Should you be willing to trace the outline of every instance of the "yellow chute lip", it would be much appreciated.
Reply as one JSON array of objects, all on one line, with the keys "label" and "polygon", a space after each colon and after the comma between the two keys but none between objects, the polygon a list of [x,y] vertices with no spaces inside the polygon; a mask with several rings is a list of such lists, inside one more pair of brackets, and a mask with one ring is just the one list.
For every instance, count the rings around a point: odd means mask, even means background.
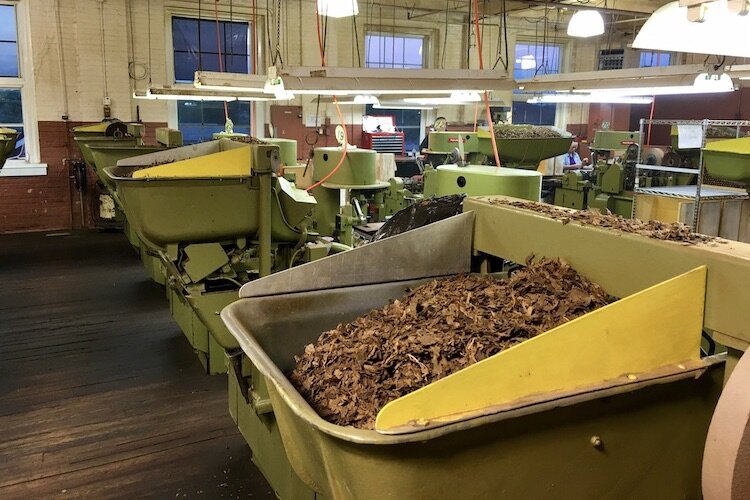
[{"label": "yellow chute lip", "polygon": [[193,179],[216,178],[239,178],[250,177],[252,172],[252,152],[250,147],[238,147],[214,153],[146,168],[134,171],[132,175],[133,179]]},{"label": "yellow chute lip", "polygon": [[379,412],[376,419],[376,431],[383,434],[399,434],[420,431],[482,416],[612,386],[633,384],[703,367],[705,363],[699,358],[705,299],[706,266],[701,266],[657,284],[568,322],[388,403]]}]

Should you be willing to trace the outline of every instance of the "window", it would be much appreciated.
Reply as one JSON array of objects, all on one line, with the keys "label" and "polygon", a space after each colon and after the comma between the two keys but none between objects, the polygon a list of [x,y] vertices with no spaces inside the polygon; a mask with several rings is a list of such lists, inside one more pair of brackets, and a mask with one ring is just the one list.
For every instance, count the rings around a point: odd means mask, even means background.
[{"label": "window", "polygon": [[418,69],[424,67],[425,37],[418,35],[399,35],[368,33],[365,38],[365,65],[369,68],[414,68]]},{"label": "window", "polygon": [[11,155],[11,158],[26,159],[24,148],[23,128],[23,115],[21,89],[22,85],[19,63],[18,38],[15,7],[11,5],[0,5],[0,78],[7,82],[0,85],[0,127],[11,128],[17,130],[22,134],[16,144],[16,148]]},{"label": "window", "polygon": [[646,67],[669,66],[670,64],[670,53],[650,52],[640,52],[640,60],[639,67]]},{"label": "window", "polygon": [[29,58],[22,57],[30,45],[30,28],[28,2],[19,2],[0,0],[0,126],[14,129],[20,132],[15,149],[1,171],[0,176],[15,176],[46,175],[47,171],[46,165],[40,163],[40,159],[34,88],[34,69]]},{"label": "window", "polygon": [[[368,68],[420,69],[424,67],[425,55],[426,37],[420,35],[367,33],[365,39],[365,63]],[[404,132],[405,152],[419,151],[422,131],[422,118],[420,110],[376,109],[367,104],[365,114],[371,116],[393,116],[396,127]]]},{"label": "window", "polygon": [[[250,44],[252,38],[251,27],[248,22],[234,21],[219,21],[217,38],[217,23],[213,20],[201,20],[183,17],[172,17],[172,26],[174,78],[176,83],[193,83],[195,70],[220,71],[220,53],[221,55],[221,69],[226,72],[241,73],[253,73]],[[177,122],[186,144],[210,140],[215,132],[223,131],[225,123],[224,103],[219,101],[177,101]],[[235,132],[250,133],[251,107],[249,102],[233,101],[227,104],[228,115],[233,122]]]},{"label": "window", "polygon": [[0,77],[19,77],[20,75],[18,60],[18,40],[15,7],[11,5],[0,5]]},{"label": "window", "polygon": [[[530,79],[537,75],[561,73],[561,61],[562,45],[541,45],[530,43],[517,43],[515,47],[514,70],[514,76],[515,80]],[[556,104],[550,103],[543,103],[533,104],[525,102],[526,98],[522,96],[522,100],[514,101],[512,105],[512,121],[516,124],[555,125],[556,115]]]}]

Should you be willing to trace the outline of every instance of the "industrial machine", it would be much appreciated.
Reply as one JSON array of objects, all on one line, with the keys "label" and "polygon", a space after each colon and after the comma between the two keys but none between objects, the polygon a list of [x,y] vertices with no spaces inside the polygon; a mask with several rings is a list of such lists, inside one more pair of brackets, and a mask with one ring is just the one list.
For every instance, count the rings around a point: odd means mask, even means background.
[{"label": "industrial machine", "polygon": [[12,129],[0,127],[0,168],[1,170],[7,159],[15,149],[16,143],[18,139],[19,135],[18,131]]},{"label": "industrial machine", "polygon": [[[702,458],[722,442],[712,433],[723,412],[714,413],[725,380],[750,342],[750,320],[744,312],[750,296],[750,246],[739,242],[683,244],[583,224],[500,202],[498,197],[467,198],[463,214],[335,256],[266,277],[243,286],[239,300],[223,310],[222,317],[248,358],[230,379],[230,409],[238,422],[257,417],[269,426],[270,435],[287,450],[275,470],[288,474],[287,458],[296,476],[315,492],[329,498],[472,498],[502,495],[512,498],[701,498]],[[378,414],[374,431],[338,426],[321,419],[286,378],[297,354],[323,332],[402,295],[406,289],[435,278],[468,272],[491,272],[501,263],[524,263],[529,256],[561,258],[619,300],[386,404]],[[747,471],[747,458],[732,446],[740,476]],[[714,342],[727,346],[727,353],[713,353]],[[744,357],[736,371],[748,373]],[[742,431],[747,415],[736,424]],[[410,266],[391,265],[408,261]]]},{"label": "industrial machine", "polygon": [[629,218],[631,214],[635,166],[638,154],[638,132],[598,130],[590,146],[593,168],[585,168],[564,172],[561,181],[555,186],[554,197],[554,205],[578,209],[595,208],[605,213],[610,212]]},{"label": "industrial machine", "polygon": [[[495,138],[502,168],[496,166],[476,164],[470,162],[494,163],[494,154],[489,132],[484,131],[476,132],[431,132],[429,138],[428,162],[443,159],[452,163],[426,167],[423,174],[425,196],[440,196],[452,194],[466,193],[470,196],[499,194],[537,201],[541,196],[542,175],[535,171],[542,160],[560,155],[568,150],[572,141],[572,137],[529,137]],[[505,125],[506,129],[513,130],[513,126]],[[516,130],[521,130],[524,126],[517,126]]]},{"label": "industrial machine", "polygon": [[[142,143],[143,126],[139,124],[127,124],[125,135],[120,135],[123,125],[120,121],[103,128],[112,135],[96,136],[87,126],[83,136],[76,139],[86,164],[92,168],[98,179],[96,185],[99,190],[99,220],[115,221],[117,225],[121,225],[128,240],[138,253],[151,278],[159,284],[165,285],[166,272],[157,255],[150,253],[147,247],[141,245],[137,235],[128,222],[124,214],[123,208],[115,194],[115,186],[111,179],[104,173],[104,169],[115,166],[119,160],[175,147],[182,146],[182,135],[180,131],[167,128],[157,128],[154,133],[158,146],[147,146]],[[104,124],[96,124],[93,128],[102,129]],[[74,134],[81,134],[80,129],[75,129]]]},{"label": "industrial machine", "polygon": [[314,198],[285,179],[273,174],[279,171],[281,160],[278,145],[250,144],[221,139],[120,160],[117,167],[105,168],[105,173],[116,186],[116,196],[123,207],[129,223],[149,252],[158,256],[168,275],[167,288],[172,314],[198,354],[209,373],[225,372],[226,352],[239,347],[216,316],[220,309],[237,298],[238,287],[243,283],[301,262],[324,256],[332,248],[330,243],[321,243],[311,227],[311,214],[316,202]]},{"label": "industrial machine", "polygon": [[[312,158],[312,181],[316,183],[323,182],[311,191],[318,203],[314,215],[316,231],[322,236],[331,237],[348,246],[354,246],[360,235],[366,239],[373,232],[368,230],[385,221],[389,216],[420,198],[405,187],[404,180],[380,173],[378,169],[377,151],[347,145],[345,159],[343,146],[315,148]],[[344,138],[342,133],[338,138],[341,143]]]},{"label": "industrial machine", "polygon": [[124,225],[121,211],[118,212],[114,201],[96,170],[95,162],[92,151],[88,146],[96,144],[112,144],[121,147],[143,146],[143,135],[145,128],[142,124],[134,123],[125,123],[118,120],[112,120],[90,125],[76,127],[72,129],[74,139],[78,145],[83,159],[83,164],[75,160],[72,165],[77,180],[76,185],[82,197],[88,186],[86,171],[88,165],[97,175],[99,179],[95,186],[95,198],[97,202],[93,215],[96,227],[101,229],[120,228]]}]

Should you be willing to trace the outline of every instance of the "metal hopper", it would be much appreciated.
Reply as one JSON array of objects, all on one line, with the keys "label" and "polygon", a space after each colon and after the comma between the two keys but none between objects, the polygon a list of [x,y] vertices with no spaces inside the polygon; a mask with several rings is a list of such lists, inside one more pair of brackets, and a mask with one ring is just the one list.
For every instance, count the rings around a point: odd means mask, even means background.
[{"label": "metal hopper", "polygon": [[750,187],[750,137],[731,139],[712,142],[703,148],[703,156],[706,172],[713,177],[722,180],[740,183]]},{"label": "metal hopper", "polygon": [[235,349],[238,345],[218,319],[218,312],[226,305],[237,299],[237,287],[253,277],[286,266],[293,248],[306,242],[305,223],[316,200],[283,178],[271,176],[272,170],[279,158],[279,149],[276,145],[244,143],[221,139],[120,160],[117,166],[104,169],[131,226],[150,253],[159,256],[169,275],[169,295],[172,314],[210,372],[225,372],[225,350]]},{"label": "metal hopper", "polygon": [[[402,295],[407,288],[441,276],[469,271],[478,230],[485,241],[499,239],[519,248],[528,245],[521,233],[509,233],[501,218],[476,225],[473,213],[468,213],[259,280],[242,288],[241,299],[222,311],[223,319],[268,386],[270,400],[289,462],[302,480],[317,492],[329,498],[495,498],[500,492],[507,497],[555,498],[648,497],[700,497],[700,466],[705,435],[721,386],[723,357],[701,358],[699,354],[707,269],[698,267],[636,292],[615,303],[549,331],[388,404],[379,413],[375,431],[334,425],[320,418],[285,377],[298,354],[321,333]],[[423,241],[431,241],[429,253],[424,251]],[[623,235],[611,234],[612,240],[623,240]],[[418,250],[421,259],[407,259]],[[549,256],[557,250],[551,240]]]},{"label": "metal hopper", "polygon": [[[543,138],[496,138],[496,142],[500,161],[510,167],[536,170],[539,163],[543,160],[564,154],[568,151],[573,140],[572,136],[567,137]],[[478,131],[479,151],[491,158],[494,157],[489,131]]]},{"label": "metal hopper", "polygon": [[4,166],[5,162],[14,150],[19,136],[19,132],[13,129],[5,128],[0,127],[0,170]]}]

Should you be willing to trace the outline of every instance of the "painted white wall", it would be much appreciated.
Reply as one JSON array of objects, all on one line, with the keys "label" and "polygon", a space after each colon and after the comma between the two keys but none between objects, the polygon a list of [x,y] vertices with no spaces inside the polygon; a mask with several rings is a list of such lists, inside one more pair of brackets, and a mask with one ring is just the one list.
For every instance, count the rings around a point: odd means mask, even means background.
[{"label": "painted white wall", "polygon": [[[171,57],[170,14],[198,15],[199,0],[18,0],[27,5],[30,13],[30,36],[34,75],[34,90],[38,120],[61,120],[64,114],[74,121],[96,121],[102,118],[102,100],[106,93],[111,99],[113,116],[126,120],[135,120],[137,105],[142,121],[153,122],[165,121],[175,124],[174,105],[161,101],[133,100],[133,89],[145,89],[149,79],[155,84],[171,84]],[[369,11],[370,2],[360,2],[360,15],[356,18],[362,54],[364,59],[364,36],[368,26],[382,27],[384,31],[417,29],[430,34],[429,67],[441,67],[441,51],[446,36],[445,68],[479,67],[474,46],[466,62],[467,39],[465,26],[449,23],[446,31],[443,15],[437,14],[411,21],[392,21],[393,12],[386,8]],[[313,0],[285,0],[281,25],[282,53],[286,64],[311,66],[320,65]],[[357,60],[352,19],[329,19],[328,26],[327,63],[331,66],[356,66]],[[567,69],[579,71],[593,69],[598,42],[570,42],[563,63]],[[484,24],[483,50],[486,68],[492,66],[498,46],[497,18],[486,18]],[[474,114],[474,105],[442,107],[426,115],[428,120],[441,114],[453,121],[472,122]],[[518,36],[533,37],[534,31],[521,20],[514,20],[508,33],[512,71],[513,45]],[[360,123],[364,106],[348,106],[343,110],[346,123]],[[249,2],[235,1],[232,6],[234,19],[250,19]],[[315,115],[315,100],[308,96],[289,103],[303,106],[305,119]],[[563,114],[563,122],[582,120],[580,106],[568,106]],[[334,122],[338,121],[333,105],[320,105],[319,121],[329,118]],[[202,0],[202,18],[213,18],[213,1]],[[139,74],[148,68],[149,78],[134,81],[129,76],[129,64],[132,60],[131,70]],[[229,2],[220,2],[220,17],[229,19]],[[269,104],[258,104],[258,120],[266,118]],[[258,2],[258,14],[263,23],[267,18],[264,2]],[[103,12],[104,43],[107,52],[103,58],[100,8]],[[262,29],[263,56],[267,65],[269,57]],[[498,96],[509,103],[512,95],[508,92]],[[275,22],[272,22],[271,38],[275,38]],[[58,15],[61,36],[58,40]],[[402,11],[396,17],[405,18]]]}]

